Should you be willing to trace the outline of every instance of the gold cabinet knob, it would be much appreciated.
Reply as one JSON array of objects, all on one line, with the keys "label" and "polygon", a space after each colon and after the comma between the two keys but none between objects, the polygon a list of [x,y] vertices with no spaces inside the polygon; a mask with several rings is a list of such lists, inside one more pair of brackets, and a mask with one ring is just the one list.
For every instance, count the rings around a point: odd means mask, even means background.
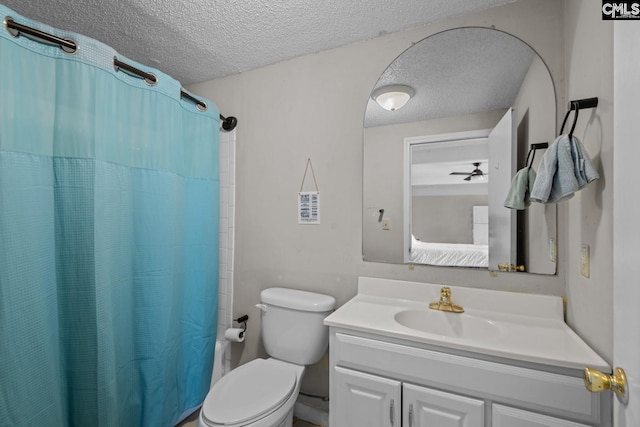
[{"label": "gold cabinet knob", "polygon": [[627,381],[625,371],[621,368],[615,368],[612,375],[605,374],[595,369],[586,367],[584,371],[584,383],[587,389],[592,392],[600,392],[604,390],[612,389],[621,401],[626,401],[627,395],[626,391],[627,387]]}]

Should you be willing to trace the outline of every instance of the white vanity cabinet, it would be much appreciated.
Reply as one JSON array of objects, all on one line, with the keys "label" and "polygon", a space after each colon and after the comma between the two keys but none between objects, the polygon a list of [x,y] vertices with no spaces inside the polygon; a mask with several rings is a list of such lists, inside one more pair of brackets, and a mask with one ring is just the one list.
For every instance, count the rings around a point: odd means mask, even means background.
[{"label": "white vanity cabinet", "polygon": [[[611,373],[611,366],[597,354],[564,322],[561,297],[458,287],[366,277],[359,277],[358,293],[324,320],[330,331],[330,427],[388,426],[397,427],[612,427],[612,393],[591,393],[586,389],[583,379],[584,367],[591,367],[606,373]],[[429,309],[431,301],[442,301],[445,289],[448,299],[465,308],[463,313]]]},{"label": "white vanity cabinet", "polygon": [[467,352],[451,352],[447,350],[389,338],[331,327],[330,332],[330,427],[490,427],[609,427],[610,399],[606,399],[606,395],[589,393],[585,388],[580,373],[569,370],[512,364],[499,360],[488,360]]},{"label": "white vanity cabinet", "polygon": [[403,425],[414,427],[443,426],[441,427],[484,427],[484,401],[411,384],[405,383],[403,387]]},{"label": "white vanity cabinet", "polygon": [[335,382],[335,399],[338,403],[331,425],[355,427],[393,427],[398,426],[421,427],[436,426],[482,427],[484,423],[484,401],[465,397],[391,379],[339,367],[335,367],[333,378]]},{"label": "white vanity cabinet", "polygon": [[505,406],[494,404],[492,410],[492,426],[497,427],[579,427],[587,426],[586,424],[578,423],[567,420],[546,416],[535,412],[525,411]]},{"label": "white vanity cabinet", "polygon": [[329,425],[339,425],[355,427],[390,427],[400,425],[400,417],[402,401],[402,382],[340,367],[335,367],[332,376],[335,393],[331,399],[340,402],[335,411],[330,411],[332,419]]}]

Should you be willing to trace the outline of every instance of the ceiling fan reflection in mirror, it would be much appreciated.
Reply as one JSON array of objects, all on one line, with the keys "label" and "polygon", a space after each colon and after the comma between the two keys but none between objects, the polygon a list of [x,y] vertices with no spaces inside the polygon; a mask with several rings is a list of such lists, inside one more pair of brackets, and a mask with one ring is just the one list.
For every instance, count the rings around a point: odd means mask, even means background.
[{"label": "ceiling fan reflection in mirror", "polygon": [[483,180],[485,176],[488,176],[479,168],[482,162],[474,162],[472,163],[475,168],[473,171],[469,172],[451,172],[450,175],[465,175],[467,176],[463,179],[466,181],[470,181],[474,177],[478,177]]}]

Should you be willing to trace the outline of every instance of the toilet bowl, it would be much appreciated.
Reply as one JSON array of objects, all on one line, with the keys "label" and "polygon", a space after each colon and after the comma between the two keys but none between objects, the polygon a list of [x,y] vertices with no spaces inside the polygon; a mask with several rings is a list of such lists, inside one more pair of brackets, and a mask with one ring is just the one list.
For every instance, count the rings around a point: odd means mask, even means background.
[{"label": "toilet bowl", "polygon": [[267,359],[256,359],[233,370],[213,385],[204,402],[199,416],[198,427],[291,427],[294,407],[300,388],[306,365],[316,363],[324,354],[328,346],[328,328],[323,325],[323,319],[335,309],[335,299],[329,296],[310,292],[280,288],[269,288],[261,292],[261,304],[256,305],[261,309],[261,332],[266,351],[271,357]]},{"label": "toilet bowl", "polygon": [[295,402],[299,391],[305,367],[271,359],[256,359],[237,368],[220,380],[211,390],[203,404],[199,419],[198,427],[217,427],[221,426],[230,427],[284,427],[291,424]]}]

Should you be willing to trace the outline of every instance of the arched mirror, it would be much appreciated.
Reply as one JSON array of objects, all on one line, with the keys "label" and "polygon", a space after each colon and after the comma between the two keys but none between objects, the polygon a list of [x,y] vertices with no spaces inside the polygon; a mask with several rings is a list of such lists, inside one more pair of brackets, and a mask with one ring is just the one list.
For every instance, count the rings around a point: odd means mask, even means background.
[{"label": "arched mirror", "polygon": [[[556,206],[533,203],[523,211],[504,207],[512,178],[518,169],[530,164],[536,169],[544,153],[543,143],[551,143],[555,137],[556,119],[556,103],[554,86],[549,72],[543,61],[528,45],[512,35],[491,28],[467,27],[443,31],[416,43],[393,61],[381,76],[372,91],[365,113],[363,183],[363,257],[365,261],[420,264],[548,274],[556,273]],[[405,105],[395,104],[394,95],[404,99]]]}]

